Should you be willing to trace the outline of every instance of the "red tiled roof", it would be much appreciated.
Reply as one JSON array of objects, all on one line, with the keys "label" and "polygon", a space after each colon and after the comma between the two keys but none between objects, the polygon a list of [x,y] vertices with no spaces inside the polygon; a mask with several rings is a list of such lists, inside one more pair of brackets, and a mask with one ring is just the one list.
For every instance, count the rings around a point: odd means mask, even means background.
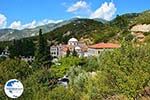
[{"label": "red tiled roof", "polygon": [[100,43],[96,44],[89,46],[89,48],[100,49],[106,49],[119,48],[121,46],[119,44],[109,43]]},{"label": "red tiled roof", "polygon": [[64,52],[67,52],[68,48],[69,47],[66,47],[62,49]]},{"label": "red tiled roof", "polygon": [[61,45],[61,51],[62,51],[66,52],[68,49],[69,48],[68,45]]}]

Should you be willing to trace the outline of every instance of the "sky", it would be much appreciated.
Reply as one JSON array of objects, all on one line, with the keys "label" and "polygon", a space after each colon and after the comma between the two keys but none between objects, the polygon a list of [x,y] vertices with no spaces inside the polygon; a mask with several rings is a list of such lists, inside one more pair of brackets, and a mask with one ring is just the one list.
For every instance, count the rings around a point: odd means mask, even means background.
[{"label": "sky", "polygon": [[73,18],[77,17],[82,18],[101,18],[107,20],[112,20],[117,15],[121,15],[127,13],[134,13],[141,12],[146,10],[150,10],[150,0],[0,0],[0,29],[5,28],[21,29],[28,28],[34,28],[34,27],[50,23],[56,23]]}]

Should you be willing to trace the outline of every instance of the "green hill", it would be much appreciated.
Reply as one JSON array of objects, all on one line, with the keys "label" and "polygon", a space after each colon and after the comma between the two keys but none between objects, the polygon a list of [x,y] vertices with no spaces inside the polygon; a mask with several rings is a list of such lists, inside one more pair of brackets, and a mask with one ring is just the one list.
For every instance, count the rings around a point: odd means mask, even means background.
[{"label": "green hill", "polygon": [[87,38],[94,42],[94,43],[99,42],[103,42],[101,41],[105,42],[109,40],[109,38],[115,36],[115,35],[118,31],[118,28],[116,27],[111,26],[108,24],[104,24],[100,22],[94,20],[88,19],[77,19],[68,24],[58,28],[52,31],[45,34],[45,35],[48,40],[52,40],[56,42],[57,41],[59,43],[65,43],[67,42],[69,38],[74,37],[75,37],[80,40],[82,38],[87,39]]},{"label": "green hill", "polygon": [[54,42],[55,43],[66,43],[69,38],[71,37],[75,37],[79,39],[80,41],[81,37],[83,39],[90,39],[93,43],[102,42],[115,41],[119,41],[123,39],[124,37],[127,38],[129,39],[127,40],[132,40],[132,38],[130,30],[132,26],[139,24],[149,24],[150,22],[149,17],[150,19],[150,11],[145,11],[141,13],[130,13],[124,14],[119,16],[119,15],[114,19],[111,21],[106,22],[108,23],[102,23],[104,22],[93,19],[76,19],[74,20],[70,23],[65,25],[45,34],[46,38],[49,40]]},{"label": "green hill", "polygon": [[134,18],[132,23],[133,25],[140,24],[150,24],[150,10],[146,10],[148,11],[145,11],[141,13],[135,18]]}]

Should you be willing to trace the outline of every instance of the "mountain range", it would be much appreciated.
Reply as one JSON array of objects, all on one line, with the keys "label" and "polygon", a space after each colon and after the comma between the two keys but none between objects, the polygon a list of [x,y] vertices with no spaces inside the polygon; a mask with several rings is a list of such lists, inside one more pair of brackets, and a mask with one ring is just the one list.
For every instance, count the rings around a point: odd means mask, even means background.
[{"label": "mountain range", "polygon": [[28,37],[37,36],[40,28],[41,29],[43,30],[43,33],[49,32],[53,30],[66,24],[70,22],[68,21],[64,21],[56,24],[55,23],[51,23],[44,25],[36,27],[37,28],[25,29],[20,30],[14,29],[0,29],[0,41],[9,41],[15,39],[19,39]]},{"label": "mountain range", "polygon": [[[121,33],[121,35],[124,35],[126,31],[127,31],[133,26],[139,24],[150,24],[150,11],[148,10],[141,13],[130,13],[119,16],[110,21],[105,21],[107,20],[96,18],[98,19],[91,19],[79,18],[75,18],[58,23],[51,23],[41,26],[35,27],[37,28],[27,29],[18,30],[16,29],[0,29],[0,41],[10,41],[14,39],[18,39],[32,37],[34,38],[35,37],[38,35],[39,29],[42,29],[43,33],[45,33],[45,36],[48,37],[49,40],[55,40],[59,42],[65,42],[65,39],[71,37],[76,37],[79,39],[87,37],[92,39],[89,40],[96,42],[104,41],[108,39],[110,38],[108,37],[114,37],[113,39],[117,37],[115,36],[119,33]],[[61,39],[62,38],[64,39]]]}]

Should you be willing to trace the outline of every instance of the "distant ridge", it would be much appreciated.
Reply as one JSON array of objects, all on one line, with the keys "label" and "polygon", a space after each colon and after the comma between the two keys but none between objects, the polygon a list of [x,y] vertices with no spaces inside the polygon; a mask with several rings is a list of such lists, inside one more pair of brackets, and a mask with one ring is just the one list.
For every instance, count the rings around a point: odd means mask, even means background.
[{"label": "distant ridge", "polygon": [[[109,37],[109,35],[116,34],[112,32],[124,31],[122,29],[126,28],[127,29],[126,31],[130,30],[128,29],[137,24],[150,24],[150,10],[148,10],[141,13],[129,13],[118,16],[112,20],[110,21],[105,20],[100,18],[91,19],[85,18],[74,18],[57,23],[51,23],[41,26],[35,27],[37,28],[19,30],[15,29],[0,29],[0,41],[10,41],[14,39],[18,39],[32,37],[36,37],[38,34],[39,29],[42,29],[43,33],[45,33],[53,35],[52,37],[55,36],[55,32],[57,34],[55,38],[57,41],[59,36],[62,38],[63,33],[66,39],[67,38],[65,34],[70,34],[69,37],[74,36],[80,37],[81,38],[84,33],[84,37],[90,37],[92,38],[99,37],[100,40],[95,40],[94,38],[94,41],[99,41],[106,36],[105,35],[106,32],[108,36],[105,37]],[[98,35],[97,37],[97,34],[101,34],[100,36]],[[102,37],[102,32],[103,32],[103,36]],[[112,33],[110,34],[107,33]]]}]

